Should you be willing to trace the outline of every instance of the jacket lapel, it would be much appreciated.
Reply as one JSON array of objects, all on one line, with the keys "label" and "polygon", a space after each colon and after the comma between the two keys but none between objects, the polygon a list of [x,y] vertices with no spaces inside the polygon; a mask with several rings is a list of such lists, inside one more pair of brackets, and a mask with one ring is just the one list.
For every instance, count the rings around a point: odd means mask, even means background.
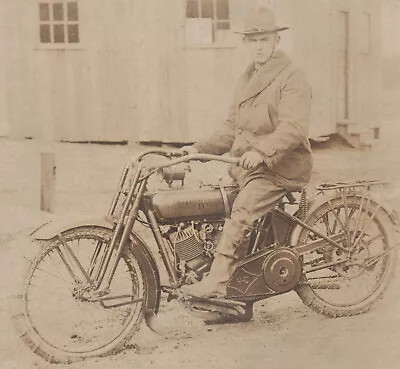
[{"label": "jacket lapel", "polygon": [[274,54],[270,60],[258,70],[256,75],[253,76],[255,69],[254,63],[249,66],[241,77],[243,85],[244,86],[240,94],[239,92],[238,105],[243,102],[257,95],[271,84],[276,78],[287,66],[291,64],[290,58],[282,51],[278,50]]}]

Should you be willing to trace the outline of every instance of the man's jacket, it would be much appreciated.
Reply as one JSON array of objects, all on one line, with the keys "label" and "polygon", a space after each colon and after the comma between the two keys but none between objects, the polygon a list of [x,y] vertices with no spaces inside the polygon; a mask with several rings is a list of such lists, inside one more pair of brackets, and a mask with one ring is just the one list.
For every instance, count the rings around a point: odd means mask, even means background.
[{"label": "man's jacket", "polygon": [[311,148],[308,139],[308,131],[311,107],[311,92],[310,87],[303,72],[293,66],[288,56],[283,51],[277,51],[268,62],[255,71],[255,65],[251,64],[239,79],[235,90],[233,103],[227,120],[208,139],[197,142],[193,145],[199,152],[219,155],[228,152],[231,156],[238,157],[242,156],[244,152],[254,150],[263,154],[264,164],[255,170],[248,170],[238,167],[230,167],[230,174],[243,186],[254,178],[264,177],[269,179],[273,182],[291,190],[299,189],[309,182],[312,166]]}]

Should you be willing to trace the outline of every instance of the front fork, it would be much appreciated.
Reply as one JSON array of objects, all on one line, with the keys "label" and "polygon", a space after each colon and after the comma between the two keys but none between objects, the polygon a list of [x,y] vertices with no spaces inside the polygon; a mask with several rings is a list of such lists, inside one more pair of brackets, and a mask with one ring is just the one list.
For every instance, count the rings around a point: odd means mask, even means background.
[{"label": "front fork", "polygon": [[[102,241],[98,242],[92,257],[87,274],[77,259],[72,256],[87,282],[84,290],[90,293],[91,298],[101,298],[109,293],[110,286],[122,255],[128,241],[140,208],[142,196],[146,187],[146,175],[141,178],[143,171],[139,165],[135,174],[120,215],[116,224],[110,244],[104,250],[104,245]],[[128,175],[129,167],[124,168],[118,188],[111,205],[108,216],[113,217],[115,211],[120,198],[124,191],[124,185]],[[61,241],[67,252],[71,251],[64,239],[59,235]],[[101,290],[98,289],[102,286]]]},{"label": "front fork", "polygon": [[[104,289],[106,291],[108,291],[112,280],[126,244],[129,239],[131,231],[134,225],[139,209],[141,199],[146,186],[145,180],[140,181],[137,191],[135,191],[142,172],[139,168],[136,173],[121,214],[116,225],[112,239],[106,255],[99,270],[99,274],[95,281],[95,289],[99,288],[103,281],[110,264],[111,259],[115,248],[116,248],[116,256],[114,262],[112,263],[110,273],[108,274]],[[129,210],[132,199],[133,201],[132,208]],[[115,208],[114,204],[112,211],[113,212]],[[112,216],[111,209],[110,210],[110,216]],[[127,214],[129,214],[127,220],[126,218]]]},{"label": "front fork", "polygon": [[[129,241],[130,235],[135,223],[139,210],[142,209],[150,225],[154,237],[158,246],[159,252],[169,276],[170,282],[172,287],[178,287],[179,282],[179,278],[168,248],[162,236],[155,216],[150,206],[144,201],[142,201],[143,195],[146,189],[146,178],[147,174],[139,167],[134,177],[122,211],[114,230],[112,239],[107,249],[102,254],[101,251],[105,245],[99,242],[93,255],[89,269],[88,277],[90,281],[90,290],[95,291],[97,296],[103,296],[109,293],[109,289],[116,270],[124,249]],[[108,215],[112,217],[118,203],[128,172],[129,168],[125,168],[122,174],[118,190],[114,198]],[[99,268],[95,267],[99,260]],[[98,290],[102,284],[102,289]]]}]

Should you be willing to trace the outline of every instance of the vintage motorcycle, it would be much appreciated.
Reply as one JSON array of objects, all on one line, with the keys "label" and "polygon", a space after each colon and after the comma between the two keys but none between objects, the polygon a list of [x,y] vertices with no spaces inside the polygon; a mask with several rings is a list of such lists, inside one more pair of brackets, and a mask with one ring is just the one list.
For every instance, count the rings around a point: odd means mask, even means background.
[{"label": "vintage motorcycle", "polygon": [[[216,246],[238,190],[235,185],[204,185],[198,188],[187,188],[184,184],[186,166],[193,161],[216,161],[237,164],[236,158],[203,154],[182,155],[180,151],[158,149],[143,152],[125,166],[108,214],[105,218],[76,220],[74,224],[47,223],[34,233],[33,237],[42,244],[40,252],[31,262],[26,274],[22,291],[18,296],[18,311],[14,318],[23,340],[36,353],[50,362],[70,362],[96,356],[102,356],[120,351],[138,330],[143,319],[153,329],[163,291],[167,301],[178,300],[192,313],[204,319],[220,316],[242,316],[254,302],[294,290],[305,304],[317,312],[330,317],[348,316],[365,312],[381,297],[393,275],[396,260],[395,233],[398,223],[396,213],[372,196],[369,188],[383,183],[376,181],[321,184],[309,199],[304,188],[301,193],[288,193],[271,213],[266,214],[254,224],[247,256],[238,266],[228,284],[226,299],[198,299],[183,295],[178,289],[183,285],[200,280],[209,271]],[[137,232],[138,225],[149,229],[169,278],[168,285],[161,285],[158,264],[150,248]],[[161,174],[169,188],[149,190],[149,179]],[[155,164],[148,161],[155,156],[162,161]]]}]

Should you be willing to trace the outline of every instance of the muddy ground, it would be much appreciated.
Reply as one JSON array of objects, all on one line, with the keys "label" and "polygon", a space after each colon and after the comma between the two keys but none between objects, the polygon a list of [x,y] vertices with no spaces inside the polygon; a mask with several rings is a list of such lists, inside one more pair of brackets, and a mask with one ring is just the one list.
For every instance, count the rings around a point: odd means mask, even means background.
[{"label": "muddy ground", "polygon": [[[349,318],[329,319],[310,311],[293,292],[256,304],[254,320],[249,323],[209,327],[187,313],[173,302],[160,314],[167,333],[164,337],[151,333],[144,324],[139,334],[133,338],[131,348],[118,355],[69,365],[51,365],[55,368],[86,369],[112,368],[119,369],[137,368],[271,368],[300,369],[304,368],[323,369],[396,369],[400,367],[400,279],[399,274],[383,298],[369,313]],[[12,296],[17,293],[27,261],[36,251],[36,246],[30,243],[25,235],[46,220],[60,217],[64,214],[81,213],[105,214],[123,164],[133,153],[143,150],[141,146],[112,146],[65,144],[56,144],[54,148],[57,162],[56,206],[54,214],[39,212],[39,191],[40,145],[33,141],[16,141],[0,140],[0,301],[0,368],[47,368],[48,364],[30,352],[17,338],[9,317]],[[369,150],[357,151],[336,140],[314,147],[315,167],[312,182],[360,179],[388,179],[393,182],[385,191],[386,201],[400,211],[400,132],[396,120],[392,119],[383,125],[381,138]],[[210,176],[215,180],[221,175],[223,169],[214,167]],[[211,170],[199,168],[198,180]]]}]

